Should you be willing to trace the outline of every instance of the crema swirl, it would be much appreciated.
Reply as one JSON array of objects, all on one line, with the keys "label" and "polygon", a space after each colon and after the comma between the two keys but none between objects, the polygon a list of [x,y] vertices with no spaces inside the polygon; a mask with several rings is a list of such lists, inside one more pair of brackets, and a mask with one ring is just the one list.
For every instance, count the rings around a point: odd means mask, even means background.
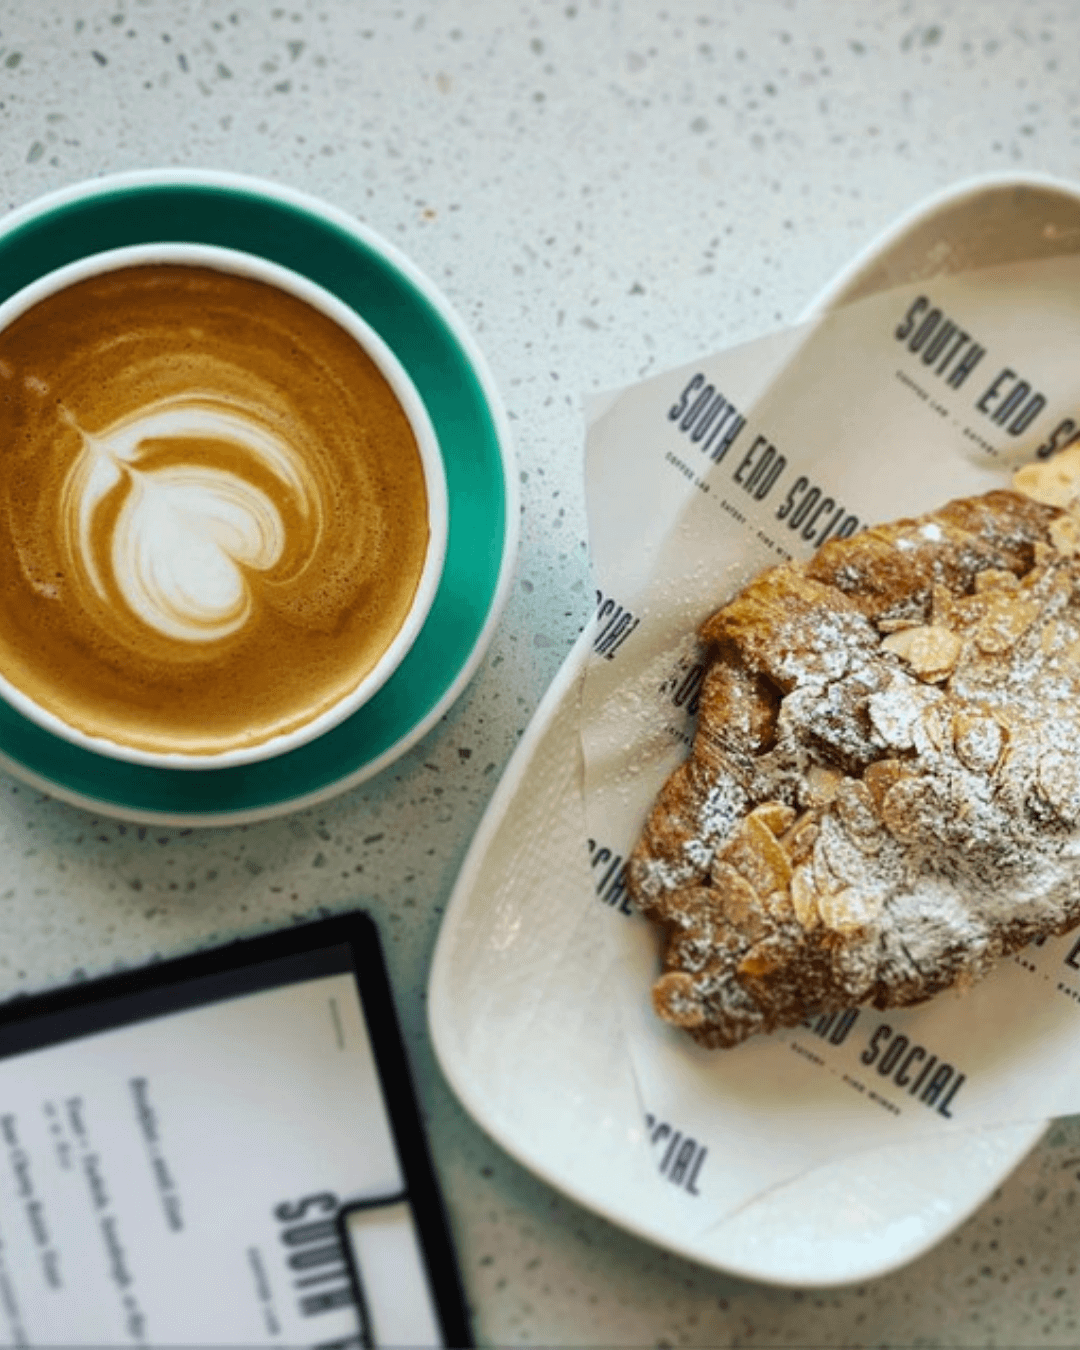
[{"label": "crema swirl", "polygon": [[145,752],[208,755],[262,743],[306,724],[340,702],[377,663],[403,625],[419,585],[430,535],[423,463],[408,418],[383,374],[353,336],[303,300],[261,280],[188,264],[150,263],[95,275],[43,299],[0,333],[0,670],[17,689],[79,731]]}]

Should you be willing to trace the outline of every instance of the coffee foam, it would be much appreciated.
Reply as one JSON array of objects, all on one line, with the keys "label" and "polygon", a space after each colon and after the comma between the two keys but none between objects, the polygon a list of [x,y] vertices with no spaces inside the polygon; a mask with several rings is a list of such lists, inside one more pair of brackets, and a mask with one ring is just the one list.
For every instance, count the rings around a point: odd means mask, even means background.
[{"label": "coffee foam", "polygon": [[[251,617],[252,599],[244,572],[271,570],[286,548],[284,521],[271,495],[246,478],[210,463],[154,463],[142,448],[152,440],[177,444],[216,441],[236,447],[260,468],[276,475],[283,489],[294,494],[305,517],[318,508],[317,498],[288,442],[261,427],[255,410],[220,405],[208,391],[160,401],[92,435],[78,427],[83,447],[63,484],[60,514],[64,548],[103,602],[109,603],[114,587],[144,626],[180,641],[211,642],[238,631]],[[101,549],[95,524],[112,494],[125,488],[123,503],[105,534],[106,551]]]},{"label": "coffee foam", "polygon": [[85,734],[156,752],[208,754],[261,742],[303,725],[339,701],[374,667],[401,627],[420,582],[429,536],[424,470],[410,423],[384,376],[351,335],[303,301],[261,281],[201,267],[154,263],[95,276],[45,299],[0,332],[0,451],[7,461],[0,485],[0,669],[17,688]]}]

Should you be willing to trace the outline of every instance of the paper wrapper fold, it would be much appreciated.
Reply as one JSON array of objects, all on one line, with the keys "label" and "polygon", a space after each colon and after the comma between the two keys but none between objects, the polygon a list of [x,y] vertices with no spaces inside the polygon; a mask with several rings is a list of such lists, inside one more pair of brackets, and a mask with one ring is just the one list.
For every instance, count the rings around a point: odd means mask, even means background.
[{"label": "paper wrapper fold", "polygon": [[713,1223],[762,1193],[827,1160],[923,1134],[1063,1115],[1080,1110],[1080,1063],[1070,1051],[1080,1037],[1080,932],[1025,949],[964,995],[947,993],[917,1009],[883,1012],[864,1007],[724,1051],[706,1051],[655,1017],[648,995],[659,968],[654,927],[628,911],[618,873],[664,780],[689,751],[702,669],[695,633],[699,624],[763,567],[809,555],[826,539],[1008,484],[1016,467],[1080,440],[1080,259],[1067,256],[932,279],[885,291],[734,350],[717,354],[594,402],[590,410],[585,482],[600,617],[582,692],[581,728],[589,850],[600,900],[607,903],[605,961],[621,1000],[625,1039],[659,1167],[687,1198],[687,1222]]}]

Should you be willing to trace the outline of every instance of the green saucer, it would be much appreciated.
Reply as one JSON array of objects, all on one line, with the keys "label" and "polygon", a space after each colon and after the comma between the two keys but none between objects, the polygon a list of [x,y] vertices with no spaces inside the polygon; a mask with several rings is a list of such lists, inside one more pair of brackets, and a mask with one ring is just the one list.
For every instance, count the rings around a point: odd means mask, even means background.
[{"label": "green saucer", "polygon": [[516,484],[501,405],[478,350],[444,299],[405,257],[360,224],[318,201],[273,185],[226,174],[165,171],[108,177],[34,203],[0,222],[0,301],[47,272],[89,254],[129,245],[166,241],[220,245],[262,256],[308,277],[350,305],[391,347],[424,399],[443,453],[449,500],[449,538],[442,580],[424,629],[399,668],[373,699],[332,731],[294,751],[256,764],[213,770],[171,770],[136,765],[88,752],[40,728],[0,700],[0,765],[51,794],[123,819],[190,824],[230,824],[267,818],[329,797],[380,771],[412,745],[449,707],[478,666],[506,597],[517,541]]}]

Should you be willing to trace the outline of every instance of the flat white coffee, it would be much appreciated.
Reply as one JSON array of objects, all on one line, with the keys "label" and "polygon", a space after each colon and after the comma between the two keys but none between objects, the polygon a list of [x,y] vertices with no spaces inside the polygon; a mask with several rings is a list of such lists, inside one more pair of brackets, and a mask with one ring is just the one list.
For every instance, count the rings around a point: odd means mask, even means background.
[{"label": "flat white coffee", "polygon": [[39,301],[0,334],[0,672],[20,691],[78,731],[147,753],[211,755],[260,744],[304,726],[338,704],[379,662],[408,617],[423,571],[431,527],[422,459],[410,421],[385,376],[355,338],[317,308],[263,280],[185,263],[151,262],[93,275]]}]

